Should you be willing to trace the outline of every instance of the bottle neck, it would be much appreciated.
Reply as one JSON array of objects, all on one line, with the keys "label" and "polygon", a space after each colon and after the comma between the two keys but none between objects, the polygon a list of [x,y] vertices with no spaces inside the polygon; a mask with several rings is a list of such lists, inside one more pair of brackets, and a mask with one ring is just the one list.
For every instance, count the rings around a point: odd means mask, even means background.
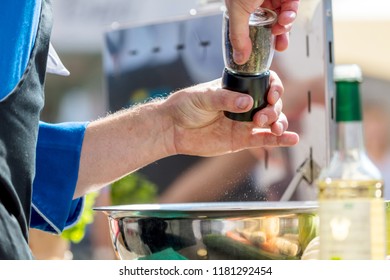
[{"label": "bottle neck", "polygon": [[352,153],[357,155],[361,153],[365,153],[364,138],[362,119],[362,113],[359,88],[360,87],[360,83],[356,81],[338,81],[336,84],[336,106],[337,138],[337,151],[344,153]]},{"label": "bottle neck", "polygon": [[346,122],[355,121],[362,122],[362,114],[360,96],[360,83],[356,81],[337,81],[336,84],[336,122]]},{"label": "bottle neck", "polygon": [[340,153],[347,155],[347,154],[351,155],[358,156],[365,153],[363,126],[361,121],[351,121],[347,122],[338,122],[337,125],[337,151]]}]

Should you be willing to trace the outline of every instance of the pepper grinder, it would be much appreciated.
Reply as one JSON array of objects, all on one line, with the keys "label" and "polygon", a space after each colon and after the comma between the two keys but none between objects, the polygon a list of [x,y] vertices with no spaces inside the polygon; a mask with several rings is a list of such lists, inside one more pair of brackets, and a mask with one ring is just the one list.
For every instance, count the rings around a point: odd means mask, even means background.
[{"label": "pepper grinder", "polygon": [[240,121],[252,121],[255,113],[268,105],[267,99],[267,95],[269,88],[269,79],[270,75],[269,68],[271,64],[274,52],[275,39],[271,29],[277,18],[276,13],[271,10],[263,8],[258,8],[250,15],[249,22],[249,33],[252,44],[252,52],[247,62],[243,65],[239,65],[234,62],[233,55],[233,49],[229,37],[229,17],[227,9],[224,13],[223,30],[223,54],[225,67],[222,78],[222,87],[226,89],[251,95],[254,100],[254,105],[250,111],[243,113],[239,113],[225,112],[225,116],[233,120]]}]

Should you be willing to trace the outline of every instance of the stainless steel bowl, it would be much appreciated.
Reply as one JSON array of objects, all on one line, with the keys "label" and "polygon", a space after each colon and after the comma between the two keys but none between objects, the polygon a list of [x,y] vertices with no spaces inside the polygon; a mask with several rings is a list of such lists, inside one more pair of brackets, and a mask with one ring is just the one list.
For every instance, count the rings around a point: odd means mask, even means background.
[{"label": "stainless steel bowl", "polygon": [[[166,204],[142,204],[101,207],[95,208],[96,211],[102,211],[107,215],[114,248],[118,257],[125,260],[134,259],[191,259],[216,260],[265,259],[288,260],[300,259],[306,247],[318,234],[319,221],[317,216],[318,204],[314,202],[241,202]],[[387,229],[387,253],[390,258],[390,201],[386,201]]]},{"label": "stainless steel bowl", "polygon": [[147,204],[100,207],[95,210],[104,212],[108,217],[111,235],[115,251],[120,259],[225,259],[279,259],[299,259],[308,243],[317,235],[318,222],[317,211],[317,204],[312,202],[216,202],[213,203],[157,204]]}]

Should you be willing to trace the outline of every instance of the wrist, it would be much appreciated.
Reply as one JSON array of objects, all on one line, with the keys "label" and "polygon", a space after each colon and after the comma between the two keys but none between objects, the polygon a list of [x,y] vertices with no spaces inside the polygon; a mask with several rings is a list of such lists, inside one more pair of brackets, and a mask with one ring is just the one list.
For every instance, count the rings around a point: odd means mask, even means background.
[{"label": "wrist", "polygon": [[175,154],[175,151],[172,139],[173,131],[172,119],[170,116],[170,111],[164,99],[156,99],[147,103],[134,108],[134,112],[129,115],[131,118],[132,127],[138,127],[138,131],[131,137],[139,138],[144,150],[149,153],[144,157],[150,157],[150,161],[153,162],[162,158],[170,156]]},{"label": "wrist", "polygon": [[159,100],[155,105],[154,111],[156,115],[155,117],[157,122],[159,123],[159,136],[161,141],[161,148],[166,152],[165,156],[169,156],[176,155],[177,151],[175,145],[175,136],[174,119],[171,112],[174,112],[174,108],[172,106],[171,102],[167,101],[168,99],[163,100]]}]

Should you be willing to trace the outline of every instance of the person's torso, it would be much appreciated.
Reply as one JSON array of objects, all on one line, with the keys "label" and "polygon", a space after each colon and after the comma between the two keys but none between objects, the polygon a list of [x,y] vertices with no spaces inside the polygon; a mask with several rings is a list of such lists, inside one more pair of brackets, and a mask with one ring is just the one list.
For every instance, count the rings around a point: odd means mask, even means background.
[{"label": "person's torso", "polygon": [[[51,28],[51,11],[49,1],[42,1],[40,20],[38,30],[36,34],[35,44],[23,75],[14,89],[0,103],[0,200],[9,214],[15,218],[21,229],[24,238],[27,242],[31,205],[32,185],[35,173],[36,146],[40,113],[44,104],[44,85],[47,57],[49,45]],[[3,234],[0,238],[0,242],[7,242],[7,235]],[[4,215],[3,211],[0,215]]]}]

